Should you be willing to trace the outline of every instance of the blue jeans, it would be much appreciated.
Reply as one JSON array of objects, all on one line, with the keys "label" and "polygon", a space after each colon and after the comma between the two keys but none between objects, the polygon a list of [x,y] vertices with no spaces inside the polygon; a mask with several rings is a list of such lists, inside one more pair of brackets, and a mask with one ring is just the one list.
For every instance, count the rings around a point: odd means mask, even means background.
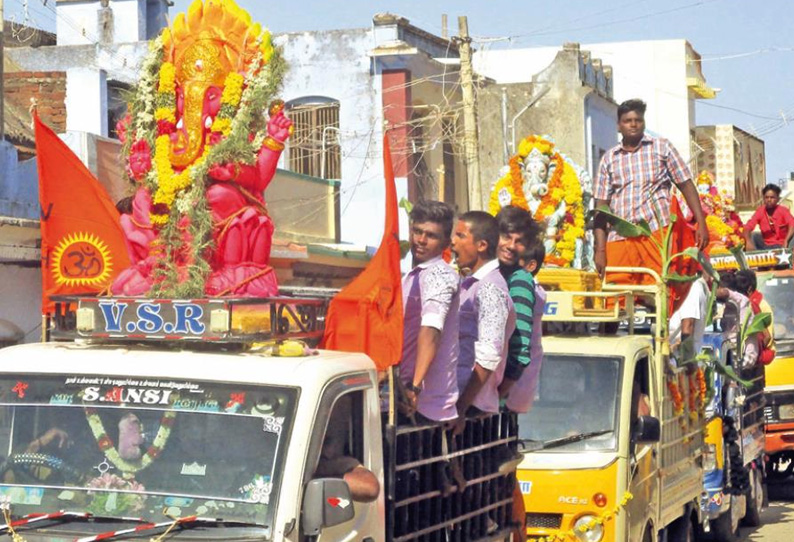
[{"label": "blue jeans", "polygon": [[[785,248],[781,245],[777,244],[766,244],[761,233],[757,231],[752,233],[752,240],[757,250],[763,250],[779,248]],[[788,245],[788,248],[794,248],[794,236]]]}]

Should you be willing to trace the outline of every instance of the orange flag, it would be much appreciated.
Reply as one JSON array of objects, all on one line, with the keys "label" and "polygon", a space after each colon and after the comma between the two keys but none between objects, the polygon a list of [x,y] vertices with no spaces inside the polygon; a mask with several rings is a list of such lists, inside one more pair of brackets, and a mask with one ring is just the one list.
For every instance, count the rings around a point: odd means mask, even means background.
[{"label": "orange flag", "polygon": [[54,308],[49,296],[69,294],[95,294],[107,288],[118,273],[130,265],[118,212],[103,186],[99,182],[62,140],[36,116],[34,116],[35,134],[39,179],[39,198],[41,208],[42,298],[42,311],[50,314]]},{"label": "orange flag", "polygon": [[384,163],[386,198],[386,210],[385,229],[379,248],[362,273],[332,299],[327,315],[323,346],[328,349],[366,353],[373,359],[379,371],[397,364],[402,357],[403,317],[400,264],[398,208],[395,182],[388,140],[388,136],[384,136]]}]

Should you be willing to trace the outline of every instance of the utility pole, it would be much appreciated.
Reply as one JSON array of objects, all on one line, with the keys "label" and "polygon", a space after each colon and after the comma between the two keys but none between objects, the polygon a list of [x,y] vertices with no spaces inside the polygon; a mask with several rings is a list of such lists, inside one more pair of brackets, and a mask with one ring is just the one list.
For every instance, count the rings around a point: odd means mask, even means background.
[{"label": "utility pole", "polygon": [[4,11],[3,0],[0,0],[0,142],[4,141],[5,134],[4,129],[4,82],[3,84],[4,76]]},{"label": "utility pole", "polygon": [[458,17],[459,28],[460,76],[462,92],[464,115],[464,135],[465,157],[467,168],[469,206],[469,210],[482,210],[482,195],[478,151],[478,138],[471,58],[471,39],[468,32],[467,16]]}]

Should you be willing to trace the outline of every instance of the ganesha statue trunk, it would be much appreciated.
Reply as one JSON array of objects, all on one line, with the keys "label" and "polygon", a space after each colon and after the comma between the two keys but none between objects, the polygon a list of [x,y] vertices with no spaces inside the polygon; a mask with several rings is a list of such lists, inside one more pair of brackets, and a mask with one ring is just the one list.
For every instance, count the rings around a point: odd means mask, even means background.
[{"label": "ganesha statue trunk", "polygon": [[585,215],[592,207],[592,188],[589,174],[555,149],[554,143],[544,137],[532,135],[522,140],[517,154],[511,158],[509,172],[495,183],[490,200],[489,211],[495,216],[503,206],[512,205],[528,210],[536,221],[542,225],[545,234],[542,242],[546,251],[545,263],[549,265],[587,269],[592,265],[592,245],[589,234],[585,232]]}]

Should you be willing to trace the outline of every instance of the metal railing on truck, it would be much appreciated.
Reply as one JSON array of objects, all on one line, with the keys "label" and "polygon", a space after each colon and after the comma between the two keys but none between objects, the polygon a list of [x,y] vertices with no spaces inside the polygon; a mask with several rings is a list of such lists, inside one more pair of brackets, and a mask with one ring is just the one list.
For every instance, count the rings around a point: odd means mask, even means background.
[{"label": "metal railing on truck", "polygon": [[[515,471],[504,474],[499,471],[500,463],[517,450],[518,440],[517,416],[509,411],[470,418],[462,435],[453,438],[450,430],[439,424],[401,425],[386,424],[384,434],[385,478],[387,505],[387,542],[482,542],[494,540],[509,540],[514,527],[512,522],[513,492],[516,482]],[[464,491],[459,491],[451,473],[451,462],[457,462],[466,482]],[[444,439],[453,445],[445,446]]]}]

